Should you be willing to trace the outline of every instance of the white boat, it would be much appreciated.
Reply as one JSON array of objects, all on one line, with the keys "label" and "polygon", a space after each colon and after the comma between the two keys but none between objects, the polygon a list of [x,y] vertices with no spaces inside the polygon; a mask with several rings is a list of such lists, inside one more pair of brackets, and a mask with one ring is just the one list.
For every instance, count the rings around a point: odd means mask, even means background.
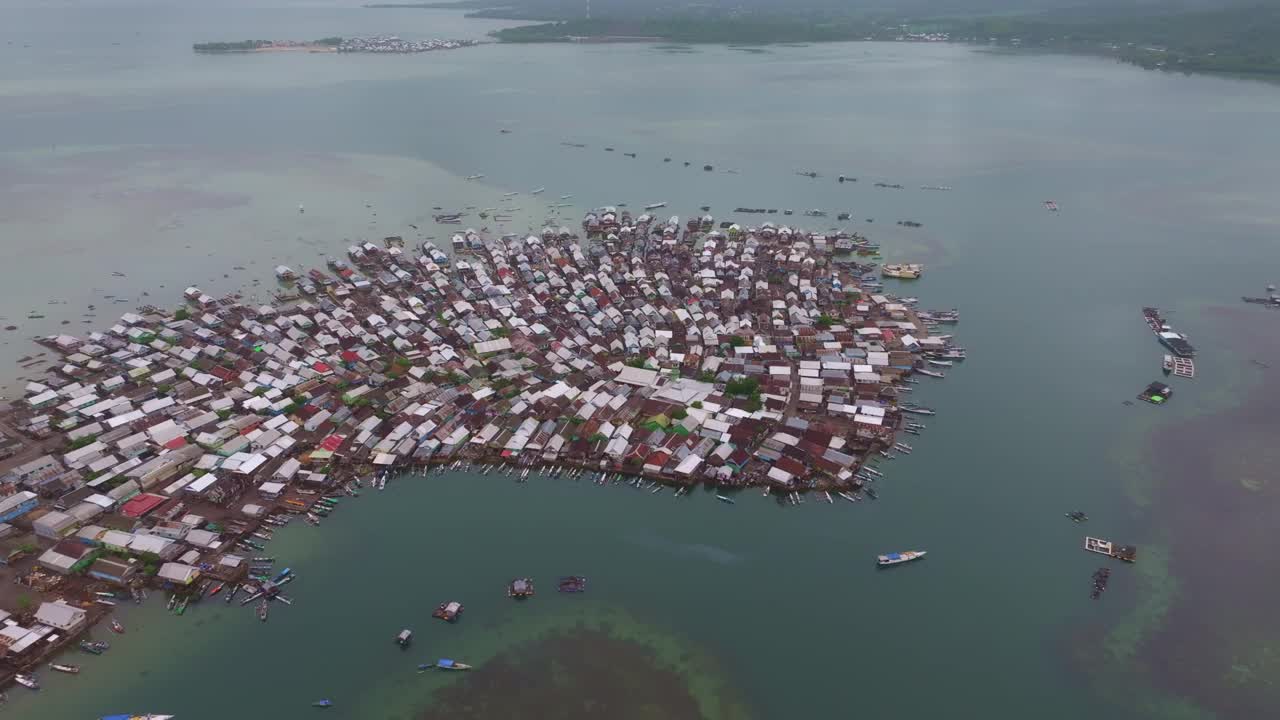
[{"label": "white boat", "polygon": [[535,189],[530,192],[531,195],[536,195],[541,193],[545,191],[545,187],[540,187]]},{"label": "white boat", "polygon": [[21,674],[14,675],[14,680],[21,685],[30,689],[36,690],[40,689],[40,685],[34,676],[19,673]]},{"label": "white boat", "polygon": [[667,202],[662,202],[654,203],[643,206],[646,211],[651,210],[662,208],[666,206]]},{"label": "white boat", "polygon": [[565,200],[572,199],[574,195],[570,194],[565,194],[567,195],[561,195],[559,199],[561,200]]},{"label": "white boat", "polygon": [[927,359],[926,362],[931,365],[939,367],[950,367],[955,364],[951,361],[937,360],[931,359]]},{"label": "white boat", "polygon": [[905,563],[923,558],[927,554],[926,551],[905,551],[879,555],[876,563],[880,566],[888,566]]},{"label": "white boat", "polygon": [[940,372],[933,371],[925,369],[916,369],[916,372],[923,375],[936,378],[945,378],[945,374]]},{"label": "white boat", "polygon": [[736,502],[732,498],[722,495],[716,495],[716,499],[722,502],[729,504],[733,504]]},{"label": "white boat", "polygon": [[470,181],[471,180],[476,180],[481,179],[486,176],[482,174],[475,174],[466,177],[465,179]]}]

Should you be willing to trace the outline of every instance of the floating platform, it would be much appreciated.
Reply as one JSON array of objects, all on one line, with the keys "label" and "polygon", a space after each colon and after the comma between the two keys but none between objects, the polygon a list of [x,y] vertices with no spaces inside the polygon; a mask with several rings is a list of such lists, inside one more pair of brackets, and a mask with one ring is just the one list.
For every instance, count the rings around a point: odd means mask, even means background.
[{"label": "floating platform", "polygon": [[1123,561],[1131,563],[1136,561],[1136,547],[1132,546],[1116,545],[1108,540],[1086,536],[1084,543],[1085,550],[1115,558]]}]

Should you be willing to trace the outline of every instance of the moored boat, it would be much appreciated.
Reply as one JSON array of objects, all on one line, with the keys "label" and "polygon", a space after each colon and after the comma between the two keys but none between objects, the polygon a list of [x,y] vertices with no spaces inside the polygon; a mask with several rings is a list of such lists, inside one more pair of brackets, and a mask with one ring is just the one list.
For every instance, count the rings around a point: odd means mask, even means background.
[{"label": "moored boat", "polygon": [[396,643],[402,648],[406,648],[411,644],[412,638],[412,631],[406,628],[401,630],[397,635],[395,639]]},{"label": "moored boat", "polygon": [[724,495],[716,494],[716,499],[724,503],[731,504],[735,503],[734,499]]},{"label": "moored boat", "polygon": [[530,578],[519,578],[511,581],[508,586],[507,591],[508,597],[516,599],[523,599],[531,597],[535,594],[533,582]]},{"label": "moored boat", "polygon": [[79,644],[80,649],[91,654],[100,655],[110,648],[110,644],[104,641],[81,641]]},{"label": "moored boat", "polygon": [[454,622],[464,609],[461,603],[454,601],[441,603],[432,614],[433,617],[448,622]]},{"label": "moored boat", "polygon": [[876,563],[880,566],[891,566],[921,559],[927,554],[927,551],[904,551],[879,555]]},{"label": "moored boat", "polygon": [[565,576],[559,578],[558,587],[559,592],[568,593],[574,593],[585,592],[587,582],[587,578],[583,576]]},{"label": "moored boat", "polygon": [[19,684],[29,689],[36,690],[40,690],[40,685],[37,679],[33,676],[20,673],[14,676],[14,680]]},{"label": "moored boat", "polygon": [[78,674],[80,670],[79,666],[70,664],[55,663],[51,663],[50,668],[57,671],[69,674]]},{"label": "moored boat", "polygon": [[900,279],[918,279],[922,274],[925,267],[921,264],[912,263],[908,264],[887,264],[882,266],[881,271],[882,276]]},{"label": "moored boat", "polygon": [[436,668],[443,670],[459,671],[470,670],[472,666],[449,659],[439,659],[436,664]]},{"label": "moored boat", "polygon": [[110,623],[110,629],[114,632],[118,634],[124,634],[125,630],[124,626],[116,619],[112,619]]}]

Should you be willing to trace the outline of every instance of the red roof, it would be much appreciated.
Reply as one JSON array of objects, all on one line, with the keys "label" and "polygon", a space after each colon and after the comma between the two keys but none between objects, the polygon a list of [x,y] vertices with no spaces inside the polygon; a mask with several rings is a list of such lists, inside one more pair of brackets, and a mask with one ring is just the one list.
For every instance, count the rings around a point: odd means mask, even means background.
[{"label": "red roof", "polygon": [[330,435],[323,440],[320,444],[320,447],[331,452],[335,452],[341,446],[345,439],[345,437],[340,435]]},{"label": "red roof", "polygon": [[165,502],[168,499],[163,496],[152,494],[139,494],[128,501],[121,507],[121,513],[128,517],[139,518],[146,514]]},{"label": "red roof", "polygon": [[354,362],[359,360],[359,355],[355,352],[351,350],[344,350],[341,354],[342,359],[346,362]]},{"label": "red roof", "polygon": [[187,444],[185,437],[180,436],[172,439],[164,444],[164,447],[171,450],[181,448]]},{"label": "red roof", "polygon": [[796,476],[803,476],[807,474],[808,470],[805,465],[789,457],[781,457],[775,464],[778,468]]},{"label": "red roof", "polygon": [[318,361],[312,364],[312,369],[319,373],[324,373],[331,372],[330,366],[325,363]]}]

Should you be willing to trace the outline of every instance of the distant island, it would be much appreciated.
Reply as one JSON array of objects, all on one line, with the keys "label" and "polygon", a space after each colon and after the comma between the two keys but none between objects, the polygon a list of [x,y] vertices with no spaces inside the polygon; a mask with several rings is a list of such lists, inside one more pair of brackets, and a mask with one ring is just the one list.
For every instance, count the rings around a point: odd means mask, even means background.
[{"label": "distant island", "polygon": [[343,41],[342,37],[331,37],[309,42],[268,40],[247,40],[232,42],[219,42],[197,43],[192,46],[194,51],[198,53],[238,53],[261,52],[298,51],[311,51],[334,52]]},{"label": "distant island", "polygon": [[949,42],[1020,50],[1081,53],[1105,56],[1150,69],[1187,73],[1212,73],[1280,79],[1280,6],[1240,5],[1209,9],[1175,3],[1132,5],[1096,2],[1078,6],[1052,8],[1053,1],[1024,10],[996,0],[947,3],[949,17],[927,3],[909,2],[888,14],[824,0],[793,0],[782,13],[759,1],[711,0],[676,11],[637,7],[622,0],[597,0],[589,17],[582,3],[565,0],[463,0],[459,2],[389,3],[365,5],[371,8],[465,9],[468,17],[533,21],[538,23],[493,31],[493,38],[510,43],[643,41],[724,44],[767,44],[840,41]]},{"label": "distant island", "polygon": [[197,53],[219,54],[293,51],[353,53],[409,54],[441,50],[457,49],[478,44],[475,40],[432,39],[417,41],[404,40],[396,36],[353,37],[352,38],[330,37],[313,41],[248,40],[233,42],[196,43],[192,49]]}]

